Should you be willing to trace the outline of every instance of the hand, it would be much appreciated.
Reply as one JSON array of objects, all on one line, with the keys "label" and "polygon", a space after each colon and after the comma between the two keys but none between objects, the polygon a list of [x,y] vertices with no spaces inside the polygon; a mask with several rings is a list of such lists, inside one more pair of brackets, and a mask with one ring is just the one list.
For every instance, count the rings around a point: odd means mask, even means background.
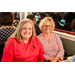
[{"label": "hand", "polygon": [[58,61],[59,62],[63,61],[59,58]]},{"label": "hand", "polygon": [[55,58],[50,61],[52,62],[57,62],[57,60]]},{"label": "hand", "polygon": [[57,56],[50,61],[52,62],[57,62],[59,60],[57,59],[61,59]]},{"label": "hand", "polygon": [[52,57],[48,57],[48,59],[50,62],[53,58]]}]

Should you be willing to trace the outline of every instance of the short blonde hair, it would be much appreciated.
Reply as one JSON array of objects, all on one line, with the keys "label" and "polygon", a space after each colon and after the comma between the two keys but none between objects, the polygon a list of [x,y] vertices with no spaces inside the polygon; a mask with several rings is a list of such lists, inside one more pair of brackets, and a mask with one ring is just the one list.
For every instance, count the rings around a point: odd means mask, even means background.
[{"label": "short blonde hair", "polygon": [[25,19],[21,21],[18,26],[16,30],[10,37],[11,39],[12,37],[15,38],[20,42],[24,41],[22,39],[21,32],[22,28],[25,23],[31,23],[32,27],[32,34],[31,39],[35,38],[33,37],[36,36],[34,25],[32,21],[33,20],[27,19]]},{"label": "short blonde hair", "polygon": [[42,29],[44,25],[45,25],[47,21],[50,21],[52,23],[53,29],[52,29],[53,31],[55,27],[55,23],[53,19],[51,18],[53,17],[46,17],[40,21],[39,26],[40,30],[43,31]]}]

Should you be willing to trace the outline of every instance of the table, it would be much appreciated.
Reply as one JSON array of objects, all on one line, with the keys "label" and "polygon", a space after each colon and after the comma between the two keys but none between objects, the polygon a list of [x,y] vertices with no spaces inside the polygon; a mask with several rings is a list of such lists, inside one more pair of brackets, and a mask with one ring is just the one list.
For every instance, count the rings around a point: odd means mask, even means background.
[{"label": "table", "polygon": [[73,56],[69,56],[69,57],[66,58],[68,59],[61,61],[64,62],[71,62],[73,61],[69,60],[73,58]]},{"label": "table", "polygon": [[66,59],[67,60],[60,61],[63,62],[72,62],[70,61]]}]

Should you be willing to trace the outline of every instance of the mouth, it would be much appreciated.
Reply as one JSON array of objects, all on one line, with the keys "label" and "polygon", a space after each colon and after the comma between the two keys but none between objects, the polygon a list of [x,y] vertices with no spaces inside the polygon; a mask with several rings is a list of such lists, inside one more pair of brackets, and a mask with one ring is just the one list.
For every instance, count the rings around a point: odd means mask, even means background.
[{"label": "mouth", "polygon": [[30,34],[26,34],[24,35],[28,35]]}]

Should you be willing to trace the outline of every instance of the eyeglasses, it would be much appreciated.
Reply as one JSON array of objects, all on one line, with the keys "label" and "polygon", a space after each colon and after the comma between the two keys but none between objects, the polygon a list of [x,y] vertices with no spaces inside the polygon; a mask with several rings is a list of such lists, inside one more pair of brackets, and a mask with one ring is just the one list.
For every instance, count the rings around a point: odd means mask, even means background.
[{"label": "eyeglasses", "polygon": [[49,28],[54,26],[50,25],[52,26],[48,25],[44,25],[45,28],[49,27]]}]

